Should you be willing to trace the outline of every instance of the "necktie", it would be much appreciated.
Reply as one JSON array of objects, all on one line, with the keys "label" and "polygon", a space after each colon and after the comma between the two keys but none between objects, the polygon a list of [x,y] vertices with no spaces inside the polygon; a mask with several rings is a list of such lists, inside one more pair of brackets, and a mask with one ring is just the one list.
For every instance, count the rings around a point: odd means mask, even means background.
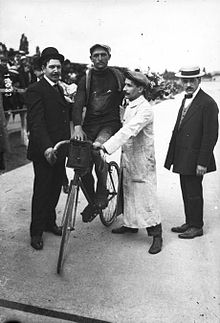
[{"label": "necktie", "polygon": [[185,99],[189,99],[193,97],[193,94],[189,93],[186,93],[184,97]]},{"label": "necktie", "polygon": [[193,95],[191,94],[185,94],[185,95],[182,101],[180,109],[182,109],[182,112],[179,124],[179,128],[188,110],[189,106],[190,105],[186,105],[185,107],[185,103],[186,99],[189,99],[193,97]]},{"label": "necktie", "polygon": [[63,93],[62,89],[59,85],[58,83],[57,83],[53,85],[54,88],[59,94],[60,95],[63,97]]}]

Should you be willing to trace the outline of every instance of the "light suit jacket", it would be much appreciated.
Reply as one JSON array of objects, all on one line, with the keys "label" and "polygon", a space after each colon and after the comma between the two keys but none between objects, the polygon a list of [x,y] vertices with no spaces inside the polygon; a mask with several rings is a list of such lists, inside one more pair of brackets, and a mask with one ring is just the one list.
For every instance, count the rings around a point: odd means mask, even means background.
[{"label": "light suit jacket", "polygon": [[122,147],[121,164],[123,176],[123,191],[124,213],[124,224],[130,227],[143,228],[157,225],[161,222],[156,193],[156,167],[154,145],[153,122],[154,117],[152,108],[146,99],[142,96],[129,103],[126,108],[123,119],[123,127],[103,145],[110,155],[120,147]]}]

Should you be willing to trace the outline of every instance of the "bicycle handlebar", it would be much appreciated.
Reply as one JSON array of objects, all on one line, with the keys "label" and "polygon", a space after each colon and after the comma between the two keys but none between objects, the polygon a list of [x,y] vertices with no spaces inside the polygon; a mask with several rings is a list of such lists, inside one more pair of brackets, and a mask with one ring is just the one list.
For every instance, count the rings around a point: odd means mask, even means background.
[{"label": "bicycle handlebar", "polygon": [[57,143],[54,147],[54,150],[57,150],[62,146],[66,144],[69,144],[70,142],[70,140],[63,140],[65,141],[61,141]]},{"label": "bicycle handlebar", "polygon": [[64,140],[59,142],[54,146],[54,150],[57,150],[61,147],[66,144],[68,144],[72,142],[77,142],[75,143],[80,144],[81,142],[82,146],[86,143],[91,145],[92,147],[92,142],[90,141],[82,141],[74,139],[69,139],[71,140]]}]

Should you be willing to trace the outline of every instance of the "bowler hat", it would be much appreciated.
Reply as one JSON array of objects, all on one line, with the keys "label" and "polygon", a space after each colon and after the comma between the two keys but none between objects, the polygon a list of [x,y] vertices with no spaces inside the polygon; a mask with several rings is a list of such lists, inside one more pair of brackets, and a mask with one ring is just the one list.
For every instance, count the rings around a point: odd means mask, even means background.
[{"label": "bowler hat", "polygon": [[133,81],[138,83],[144,86],[145,87],[147,87],[150,83],[150,82],[146,76],[141,72],[133,71],[128,71],[130,70],[126,71],[125,76],[129,79],[133,80]]},{"label": "bowler hat", "polygon": [[107,50],[108,55],[112,54],[111,53],[111,48],[109,46],[102,44],[97,44],[93,45],[90,49],[90,52],[91,56],[93,52],[96,48],[100,47],[104,49],[106,52]]},{"label": "bowler hat", "polygon": [[199,70],[201,69],[197,66],[191,66],[189,67],[182,67],[179,71],[179,72],[175,74],[176,77],[183,78],[194,78],[203,76],[205,73]]},{"label": "bowler hat", "polygon": [[56,59],[60,60],[61,63],[65,62],[64,61],[64,57],[63,55],[59,53],[57,49],[53,47],[48,47],[46,48],[42,51],[40,58],[39,59],[39,60],[40,65],[42,65],[45,60],[52,59]]}]

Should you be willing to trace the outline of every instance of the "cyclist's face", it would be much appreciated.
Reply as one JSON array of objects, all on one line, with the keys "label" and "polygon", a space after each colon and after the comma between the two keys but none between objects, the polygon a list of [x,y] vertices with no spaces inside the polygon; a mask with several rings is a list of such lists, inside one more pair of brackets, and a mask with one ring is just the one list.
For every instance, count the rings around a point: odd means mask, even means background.
[{"label": "cyclist's face", "polygon": [[51,81],[56,83],[60,78],[61,76],[61,64],[59,60],[57,59],[50,59],[46,64],[46,66],[43,66],[43,72]]},{"label": "cyclist's face", "polygon": [[94,66],[95,69],[100,70],[105,69],[107,67],[110,56],[107,51],[100,47],[99,49],[99,47],[95,49],[90,57],[91,61],[93,62]]}]

